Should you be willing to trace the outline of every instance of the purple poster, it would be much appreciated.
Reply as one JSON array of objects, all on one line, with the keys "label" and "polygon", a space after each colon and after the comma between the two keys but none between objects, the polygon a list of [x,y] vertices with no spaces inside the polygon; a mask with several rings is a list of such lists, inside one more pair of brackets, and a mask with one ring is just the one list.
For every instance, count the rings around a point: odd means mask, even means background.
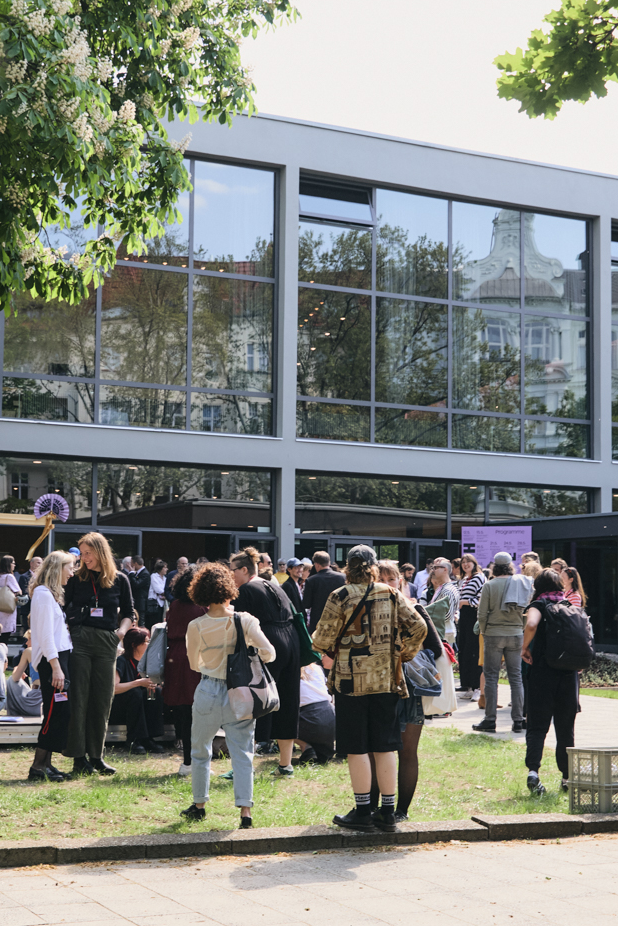
[{"label": "purple poster", "polygon": [[510,553],[517,565],[521,567],[521,555],[532,550],[532,528],[528,526],[501,526],[497,527],[462,527],[462,555],[469,553],[475,556],[482,568],[486,568],[497,552],[506,552]]}]

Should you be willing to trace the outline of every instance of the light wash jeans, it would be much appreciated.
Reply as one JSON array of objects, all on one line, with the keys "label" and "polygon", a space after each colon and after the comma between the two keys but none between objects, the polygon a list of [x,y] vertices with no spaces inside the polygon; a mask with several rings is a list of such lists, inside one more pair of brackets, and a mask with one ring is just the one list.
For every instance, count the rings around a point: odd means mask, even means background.
[{"label": "light wash jeans", "polygon": [[255,719],[237,721],[230,706],[225,679],[203,676],[195,691],[191,737],[192,747],[191,751],[192,789],[194,803],[208,802],[213,739],[219,729],[223,728],[232,763],[235,803],[236,807],[253,807],[253,767]]},{"label": "light wash jeans", "polygon": [[524,693],[521,672],[521,651],[523,643],[523,632],[514,635],[484,636],[484,660],[483,669],[485,677],[485,695],[486,701],[485,720],[495,723],[496,719],[499,674],[502,658],[504,656],[511,692],[511,716],[513,722],[522,722]]}]

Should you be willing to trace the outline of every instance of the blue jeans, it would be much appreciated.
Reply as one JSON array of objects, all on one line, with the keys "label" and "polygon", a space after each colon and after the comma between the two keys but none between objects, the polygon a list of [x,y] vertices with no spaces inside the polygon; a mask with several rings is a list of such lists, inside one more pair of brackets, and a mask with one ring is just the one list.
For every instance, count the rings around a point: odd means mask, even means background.
[{"label": "blue jeans", "polygon": [[485,676],[486,720],[495,723],[497,708],[498,682],[502,657],[504,656],[511,692],[511,716],[513,722],[523,722],[523,686],[521,672],[521,651],[523,643],[523,632],[511,635],[491,636],[484,635],[484,660],[483,669]]},{"label": "blue jeans", "polygon": [[235,805],[239,807],[253,807],[253,766],[255,720],[237,721],[230,706],[225,679],[203,676],[195,691],[191,735],[191,759],[193,799],[195,803],[202,803],[208,800],[213,740],[219,729],[223,728],[232,763]]}]

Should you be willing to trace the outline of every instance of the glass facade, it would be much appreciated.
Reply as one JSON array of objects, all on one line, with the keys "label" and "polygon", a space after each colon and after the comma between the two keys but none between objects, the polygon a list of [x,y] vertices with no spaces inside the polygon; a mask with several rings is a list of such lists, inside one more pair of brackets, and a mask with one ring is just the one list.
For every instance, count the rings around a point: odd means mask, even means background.
[{"label": "glass facade", "polygon": [[345,187],[323,187],[320,218],[316,200],[300,191],[298,365],[298,436],[323,439],[334,433],[342,440],[587,458],[590,445],[589,369],[588,232],[586,221],[459,202],[398,191],[366,188],[363,210],[351,216]]},{"label": "glass facade", "polygon": [[[195,189],[178,200],[183,222],[169,227],[161,239],[148,242],[145,255],[129,254],[122,243],[118,250],[118,263],[99,291],[92,291],[86,301],[77,306],[20,296],[16,313],[4,321],[2,417],[150,428],[180,429],[241,434],[271,434],[273,418],[274,231],[275,171],[186,159]],[[78,249],[85,232],[81,226],[71,230],[73,251]],[[66,232],[57,231],[58,243],[65,243]]]},{"label": "glass facade", "polygon": [[611,236],[611,287],[612,309],[611,370],[612,380],[612,455],[614,460],[618,461],[618,221],[613,221]]}]

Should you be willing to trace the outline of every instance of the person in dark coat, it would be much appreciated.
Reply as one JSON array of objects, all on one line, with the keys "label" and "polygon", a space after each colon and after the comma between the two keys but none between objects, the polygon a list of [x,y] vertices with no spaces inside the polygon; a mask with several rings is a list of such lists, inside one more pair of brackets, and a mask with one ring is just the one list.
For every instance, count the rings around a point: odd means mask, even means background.
[{"label": "person in dark coat", "polygon": [[131,585],[135,610],[139,613],[139,626],[145,626],[145,620],[147,601],[150,587],[151,577],[150,572],[145,568],[142,556],[134,556],[132,560],[133,573],[130,574],[129,578]]},{"label": "person in dark coat", "polygon": [[310,611],[309,622],[309,630],[312,634],[316,628],[329,595],[333,591],[345,584],[345,578],[343,573],[333,571],[330,565],[330,556],[326,551],[315,552],[312,558],[313,565],[316,571],[315,575],[310,575],[306,581],[303,596],[303,607],[306,612]]},{"label": "person in dark coat", "polygon": [[166,599],[170,604],[174,600],[173,581],[179,573],[181,574],[188,568],[189,564],[187,557],[181,555],[176,562],[176,568],[167,573],[164,594]]},{"label": "person in dark coat", "polygon": [[191,741],[192,709],[195,690],[201,679],[200,673],[191,670],[187,656],[186,637],[188,624],[205,613],[205,608],[194,604],[188,595],[188,589],[197,571],[197,567],[193,565],[183,571],[173,587],[174,597],[167,614],[167,626],[168,648],[165,663],[165,681],[163,696],[165,705],[172,708],[178,738],[182,740],[183,748],[183,760],[178,775],[185,777],[191,775]]},{"label": "person in dark coat", "polygon": [[286,568],[288,575],[288,579],[283,583],[281,587],[296,610],[306,618],[306,616],[303,605],[303,601],[299,583],[303,570],[303,564],[298,558],[292,558],[287,561]]}]

